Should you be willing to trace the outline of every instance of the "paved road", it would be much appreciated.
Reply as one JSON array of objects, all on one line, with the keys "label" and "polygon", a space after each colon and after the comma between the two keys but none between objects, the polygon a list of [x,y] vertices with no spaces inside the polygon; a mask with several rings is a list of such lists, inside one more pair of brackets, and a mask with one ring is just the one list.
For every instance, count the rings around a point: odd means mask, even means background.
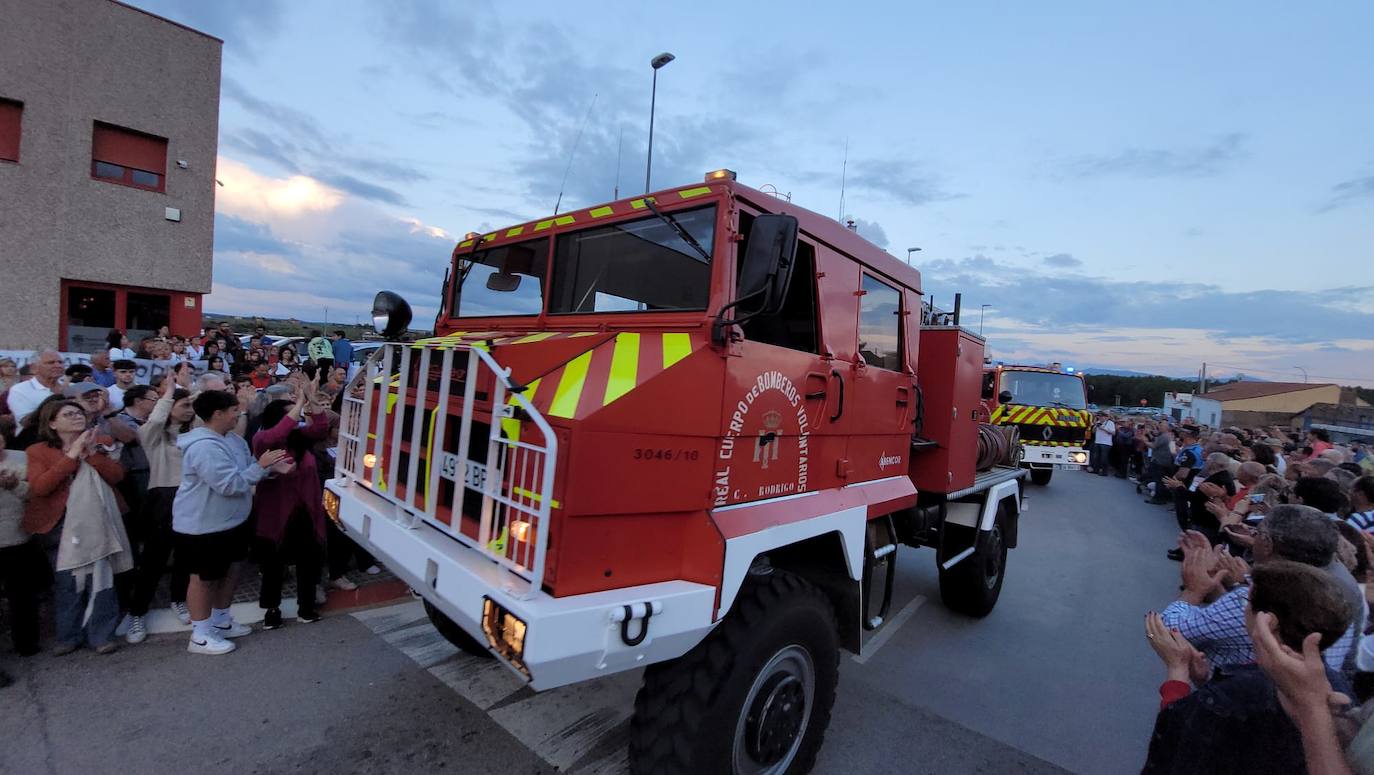
[{"label": "paved road", "polygon": [[[409,602],[250,636],[230,658],[211,659],[184,654],[184,636],[159,636],[110,656],[39,657],[10,668],[21,680],[0,693],[7,743],[0,747],[0,774],[121,770],[140,773],[375,772],[623,773],[624,735],[638,674],[533,695],[501,667],[456,653],[424,621],[417,605]],[[1048,488],[1033,488],[1001,602],[992,615],[978,622],[950,614],[939,603],[932,552],[901,550],[894,628],[864,660],[843,659],[839,698],[817,772],[988,773],[1119,773],[1139,770],[1156,706],[1160,669],[1140,636],[1143,611],[1163,605],[1177,584],[1177,566],[1162,557],[1174,533],[1170,514],[1140,502],[1126,481],[1062,472]]]}]

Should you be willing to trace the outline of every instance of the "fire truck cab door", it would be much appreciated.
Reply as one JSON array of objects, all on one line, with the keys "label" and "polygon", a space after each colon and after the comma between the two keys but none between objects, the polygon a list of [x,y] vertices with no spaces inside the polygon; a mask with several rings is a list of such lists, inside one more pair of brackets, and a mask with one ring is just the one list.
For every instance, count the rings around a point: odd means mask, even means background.
[{"label": "fire truck cab door", "polygon": [[756,317],[742,324],[744,339],[738,356],[727,357],[720,439],[715,466],[713,505],[718,506],[798,494],[843,484],[835,476],[836,461],[844,456],[845,437],[826,431],[838,400],[838,378],[832,376],[833,362],[820,355],[815,246],[804,238],[798,240],[796,263],[783,307],[778,314]]},{"label": "fire truck cab door", "polygon": [[850,369],[852,376],[847,411],[855,414],[847,430],[850,434],[847,455],[849,462],[849,482],[868,481],[906,473],[915,405],[914,380],[907,363],[906,318],[901,288],[885,279],[865,271],[857,279],[857,347]]}]

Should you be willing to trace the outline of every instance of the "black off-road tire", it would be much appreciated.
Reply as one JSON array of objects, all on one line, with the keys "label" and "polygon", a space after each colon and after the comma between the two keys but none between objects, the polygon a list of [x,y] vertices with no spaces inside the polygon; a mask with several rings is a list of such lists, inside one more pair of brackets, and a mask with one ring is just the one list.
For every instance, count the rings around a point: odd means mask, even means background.
[{"label": "black off-road tire", "polygon": [[1029,478],[1032,483],[1039,486],[1045,486],[1049,484],[1055,469],[1041,468],[1031,468]]},{"label": "black off-road tire", "polygon": [[[811,771],[829,721],[838,678],[839,646],[834,608],[824,592],[795,574],[773,569],[765,575],[749,575],[729,615],[699,644],[681,658],[649,667],[636,698],[629,745],[630,769],[639,775],[698,775],[735,772],[736,739],[745,703],[761,671],[781,657],[803,649],[813,667],[813,691],[808,715],[801,724],[800,743],[783,772],[794,775]],[[776,707],[790,710],[794,705],[769,705],[777,719]],[[761,708],[757,697],[751,706]],[[768,684],[758,694],[761,699]]]},{"label": "black off-road tire", "polygon": [[468,654],[484,658],[494,658],[494,654],[482,643],[471,636],[441,611],[432,605],[428,600],[423,600],[424,608],[432,624],[439,633],[453,645]]},{"label": "black off-road tire", "polygon": [[[1005,577],[1008,551],[1006,540],[1006,522],[1010,517],[1005,499],[999,506],[992,530],[985,536],[977,536],[978,546],[974,553],[947,570],[939,569],[939,581],[941,597],[946,607],[958,613],[980,618],[989,614],[997,603]],[[937,555],[937,562],[942,563],[969,545],[965,542],[942,549]],[[950,526],[964,530],[972,530],[962,526]]]}]

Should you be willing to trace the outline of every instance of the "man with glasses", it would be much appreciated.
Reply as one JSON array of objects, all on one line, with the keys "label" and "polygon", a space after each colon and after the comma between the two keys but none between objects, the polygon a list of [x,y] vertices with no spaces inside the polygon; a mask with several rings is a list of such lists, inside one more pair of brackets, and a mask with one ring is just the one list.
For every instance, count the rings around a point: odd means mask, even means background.
[{"label": "man with glasses", "polygon": [[[1253,663],[1255,650],[1245,624],[1245,609],[1249,599],[1246,563],[1211,545],[1206,536],[1191,530],[1179,540],[1184,554],[1182,572],[1183,590],[1178,599],[1160,613],[1165,627],[1177,631],[1205,656],[1213,669]],[[1234,541],[1252,546],[1253,561],[1257,565],[1276,559],[1290,560],[1325,570],[1341,587],[1358,616],[1348,632],[1322,655],[1330,668],[1353,678],[1353,659],[1357,633],[1364,632],[1363,593],[1347,569],[1334,557],[1339,536],[1334,522],[1315,509],[1306,506],[1282,505],[1274,507],[1260,524],[1247,532],[1244,528],[1227,532]]]}]

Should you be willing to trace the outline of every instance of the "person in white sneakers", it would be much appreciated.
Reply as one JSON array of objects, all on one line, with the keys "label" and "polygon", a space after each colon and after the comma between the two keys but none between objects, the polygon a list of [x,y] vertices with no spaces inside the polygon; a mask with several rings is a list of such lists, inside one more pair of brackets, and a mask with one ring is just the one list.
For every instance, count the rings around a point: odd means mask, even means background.
[{"label": "person in white sneakers", "polygon": [[246,558],[252,531],[248,521],[254,484],[275,473],[290,473],[296,464],[283,449],[267,451],[254,462],[246,442],[234,432],[242,412],[237,397],[222,391],[204,391],[192,399],[193,410],[205,425],[178,436],[176,443],[182,452],[182,479],[173,503],[174,551],[178,561],[190,575],[187,594],[193,629],[188,648],[190,653],[213,655],[226,654],[236,649],[230,639],[250,634],[252,629],[234,621],[229,611],[242,560]]},{"label": "person in white sneakers", "polygon": [[[148,468],[148,490],[142,502],[141,517],[144,541],[129,602],[130,626],[125,638],[132,644],[142,642],[147,636],[145,616],[168,565],[174,539],[173,524],[173,504],[182,476],[183,455],[175,443],[179,435],[188,431],[194,414],[190,393],[179,387],[171,375],[164,380],[160,396],[138,431],[141,448],[145,452]],[[179,621],[190,625],[191,619],[185,602],[188,584],[186,571],[179,563],[171,569],[170,608]],[[172,371],[190,370],[189,364],[177,364]]]}]

